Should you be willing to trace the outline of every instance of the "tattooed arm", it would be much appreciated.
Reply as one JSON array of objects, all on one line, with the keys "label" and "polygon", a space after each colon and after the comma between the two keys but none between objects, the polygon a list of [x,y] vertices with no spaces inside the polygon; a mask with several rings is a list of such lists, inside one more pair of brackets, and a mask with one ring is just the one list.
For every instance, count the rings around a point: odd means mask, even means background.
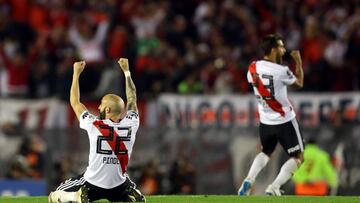
[{"label": "tattooed arm", "polygon": [[126,58],[120,58],[118,62],[121,68],[124,73],[125,77],[126,88],[127,106],[127,110],[132,110],[136,112],[138,112],[137,104],[136,89],[135,85],[131,77],[130,71],[129,70],[129,66],[128,59]]}]

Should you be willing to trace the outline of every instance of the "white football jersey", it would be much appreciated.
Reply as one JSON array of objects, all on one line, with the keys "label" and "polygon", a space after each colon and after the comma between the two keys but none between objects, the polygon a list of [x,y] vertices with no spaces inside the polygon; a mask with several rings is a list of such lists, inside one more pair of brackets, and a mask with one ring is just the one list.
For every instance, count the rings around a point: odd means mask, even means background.
[{"label": "white football jersey", "polygon": [[139,127],[139,114],[133,111],[128,111],[125,117],[118,123],[114,122],[109,119],[101,120],[95,116],[84,110],[80,117],[80,128],[85,129],[88,134],[90,146],[88,166],[84,175],[85,180],[96,186],[107,189],[113,188],[123,183],[126,179],[126,170],[132,151],[136,136],[136,133]]},{"label": "white football jersey", "polygon": [[287,97],[287,86],[293,84],[296,80],[296,78],[292,72],[287,66],[283,66],[269,61],[262,60],[251,63],[248,70],[247,75],[248,82],[252,84],[254,92],[258,102],[258,107],[260,118],[261,123],[273,125],[280,124],[284,123],[289,121],[295,117],[295,112],[292,106]]}]

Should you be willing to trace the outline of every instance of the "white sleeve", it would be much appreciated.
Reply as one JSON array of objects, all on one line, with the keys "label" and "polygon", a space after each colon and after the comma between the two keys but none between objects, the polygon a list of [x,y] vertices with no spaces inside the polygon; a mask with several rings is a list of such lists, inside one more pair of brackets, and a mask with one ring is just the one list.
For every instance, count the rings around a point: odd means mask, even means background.
[{"label": "white sleeve", "polygon": [[83,39],[80,35],[78,29],[73,26],[71,26],[68,32],[69,38],[72,43],[75,44],[75,45],[77,48],[83,45],[84,44],[84,40]]},{"label": "white sleeve", "polygon": [[291,70],[287,67],[286,67],[285,71],[283,71],[279,78],[284,84],[288,85],[292,85],[297,79]]},{"label": "white sleeve", "polygon": [[95,41],[99,43],[102,43],[104,40],[106,36],[109,26],[109,22],[105,21],[103,22],[101,22],[98,26],[95,36]]},{"label": "white sleeve", "polygon": [[137,112],[130,110],[129,111],[128,110],[125,118],[134,125],[139,126],[140,122],[139,115]]},{"label": "white sleeve", "polygon": [[96,116],[95,116],[91,114],[88,111],[84,111],[80,116],[80,128],[87,130],[90,130],[92,127],[93,126],[93,122],[96,120]]}]

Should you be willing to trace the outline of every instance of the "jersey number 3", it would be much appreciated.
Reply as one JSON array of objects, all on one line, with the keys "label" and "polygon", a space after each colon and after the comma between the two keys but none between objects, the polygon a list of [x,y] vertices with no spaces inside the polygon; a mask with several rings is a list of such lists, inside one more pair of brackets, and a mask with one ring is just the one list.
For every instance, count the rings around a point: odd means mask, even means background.
[{"label": "jersey number 3", "polygon": [[261,77],[263,80],[266,79],[268,80],[268,85],[264,85],[259,77],[259,76],[257,73],[253,74],[252,72],[253,84],[259,91],[259,89],[262,84],[263,88],[264,88],[268,90],[268,94],[262,93],[260,93],[262,98],[262,99],[267,100],[274,100],[275,98],[274,84],[273,77],[274,76],[265,74],[261,75]]},{"label": "jersey number 3", "polygon": [[[131,137],[131,127],[117,127],[117,130],[126,130],[127,132],[127,136],[125,137],[121,137],[114,134],[114,127],[109,126],[105,125],[99,125],[100,129],[108,131],[106,132],[107,136],[98,136],[96,153],[109,155],[113,153],[116,155],[123,155],[128,154],[128,150],[126,148],[124,149],[121,148],[121,142],[126,141],[130,141]],[[102,146],[103,141],[109,142],[109,146],[110,145],[114,144],[113,142],[115,142],[115,147],[114,152],[113,150],[103,149]],[[115,137],[115,139],[114,140],[114,135]]]}]

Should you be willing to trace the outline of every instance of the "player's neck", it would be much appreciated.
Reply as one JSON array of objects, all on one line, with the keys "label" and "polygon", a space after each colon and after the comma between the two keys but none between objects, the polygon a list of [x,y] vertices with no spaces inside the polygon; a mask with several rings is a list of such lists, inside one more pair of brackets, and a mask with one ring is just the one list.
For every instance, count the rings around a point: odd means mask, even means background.
[{"label": "player's neck", "polygon": [[113,122],[120,122],[121,118],[120,119],[120,115],[113,115],[111,116],[110,116],[106,119],[109,119]]},{"label": "player's neck", "polygon": [[272,55],[265,55],[263,59],[270,62],[275,63],[276,63],[276,57]]}]

